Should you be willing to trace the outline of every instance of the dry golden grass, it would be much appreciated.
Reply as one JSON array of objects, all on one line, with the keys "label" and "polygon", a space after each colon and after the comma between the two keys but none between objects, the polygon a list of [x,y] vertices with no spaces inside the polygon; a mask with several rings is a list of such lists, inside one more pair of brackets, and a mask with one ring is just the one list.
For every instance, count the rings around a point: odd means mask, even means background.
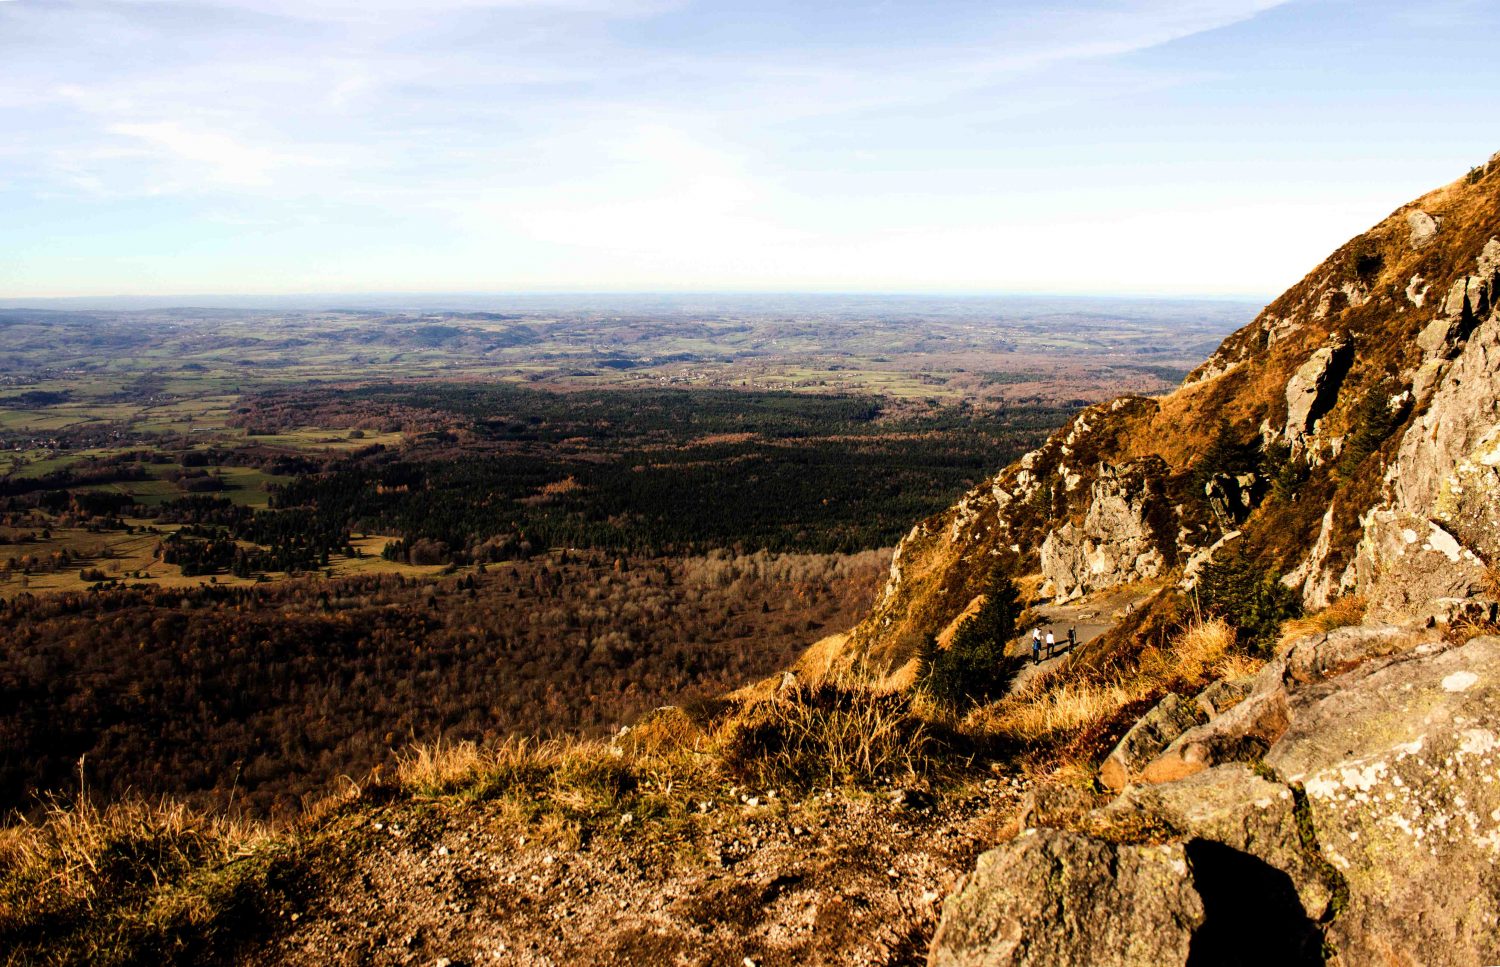
[{"label": "dry golden grass", "polygon": [[1234,649],[1235,630],[1218,618],[1196,621],[1177,635],[1166,649],[1149,649],[1142,654],[1134,670],[1101,674],[1076,671],[1068,661],[1028,679],[1023,686],[1004,699],[973,711],[963,722],[965,730],[1027,743],[1056,740],[1103,723],[1130,705],[1172,691],[1193,692],[1217,678],[1238,678],[1256,672],[1264,663]]},{"label": "dry golden grass", "polygon": [[1146,695],[1142,680],[1119,678],[1107,682],[1074,681],[1050,681],[1034,695],[1015,694],[999,702],[977,709],[965,719],[965,728],[985,734],[1000,735],[1026,742],[1045,740],[1063,733],[1070,733],[1102,720]]},{"label": "dry golden grass", "polygon": [[766,785],[868,785],[882,779],[919,777],[932,771],[935,764],[935,740],[929,725],[915,712],[908,696],[851,682],[796,689],[781,696],[750,705],[722,726],[715,738],[717,756],[730,774]]},{"label": "dry golden grass", "polygon": [[261,859],[279,844],[274,834],[261,825],[195,811],[180,803],[127,800],[100,809],[86,799],[49,802],[38,821],[19,821],[0,828],[0,949],[10,944],[19,962],[27,962],[38,924],[47,924],[41,941],[51,954],[76,963],[131,962],[151,949],[159,936],[188,930],[203,935],[226,906],[247,900],[240,893],[264,871]]},{"label": "dry golden grass", "polygon": [[1297,640],[1310,635],[1329,632],[1338,628],[1359,624],[1363,620],[1367,605],[1363,596],[1347,595],[1336,600],[1319,612],[1285,622],[1275,650],[1278,655]]}]

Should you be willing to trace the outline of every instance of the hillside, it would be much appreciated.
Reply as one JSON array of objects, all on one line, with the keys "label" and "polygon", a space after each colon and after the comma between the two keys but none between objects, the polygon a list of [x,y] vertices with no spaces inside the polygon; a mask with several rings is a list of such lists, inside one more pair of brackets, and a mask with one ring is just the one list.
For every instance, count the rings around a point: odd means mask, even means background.
[{"label": "hillside", "polygon": [[[916,525],[901,543],[880,603],[851,636],[848,655],[892,672],[910,659],[921,641],[963,613],[994,569],[1034,583],[1039,597],[1067,599],[1138,582],[1170,585],[1224,546],[1278,576],[1313,610],[1354,591],[1368,599],[1375,615],[1403,616],[1428,606],[1446,618],[1451,603],[1484,589],[1484,566],[1500,548],[1492,528],[1494,491],[1446,480],[1449,473],[1485,475],[1494,464],[1495,359],[1486,322],[1494,307],[1500,249],[1500,163],[1493,162],[1400,208],[1372,229],[1347,243],[1220,346],[1176,391],[1160,398],[1124,397],[1083,410],[1043,445],[969,492],[951,508]],[[1395,554],[1409,541],[1392,539],[1414,525],[1425,543],[1460,548],[1459,557],[1434,568],[1428,556]]]},{"label": "hillside", "polygon": [[[251,827],[169,806],[60,802],[37,822],[0,829],[0,944],[9,962],[909,964],[1471,964],[1500,962],[1500,764],[1500,575],[1500,156],[1450,185],[1414,201],[1341,248],[1162,398],[1127,397],[1081,410],[1046,442],[908,534],[872,611],[849,632],[816,643],[789,672],[694,709],[659,709],[609,739],[414,748],[395,771],[357,780],[286,828]],[[1035,623],[1084,628],[1079,645],[1030,668],[1013,639]]]}]

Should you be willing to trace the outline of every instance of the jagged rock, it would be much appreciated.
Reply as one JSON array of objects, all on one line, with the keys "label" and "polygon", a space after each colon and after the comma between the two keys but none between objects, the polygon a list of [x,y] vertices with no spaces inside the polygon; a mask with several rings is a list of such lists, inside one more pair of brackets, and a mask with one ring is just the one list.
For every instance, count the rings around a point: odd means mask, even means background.
[{"label": "jagged rock", "polygon": [[1206,718],[1210,720],[1224,713],[1248,697],[1253,687],[1254,676],[1230,680],[1217,680],[1192,699]]},{"label": "jagged rock", "polygon": [[1484,556],[1500,556],[1500,315],[1492,315],[1471,334],[1463,349],[1444,374],[1425,412],[1413,422],[1401,442],[1392,476],[1394,497],[1392,509],[1435,520],[1464,544]]},{"label": "jagged rock", "polygon": [[1119,468],[1102,465],[1090,491],[1090,503],[1081,526],[1068,522],[1048,533],[1041,547],[1041,568],[1045,581],[1043,592],[1064,601],[1098,590],[1160,575],[1167,562],[1149,519],[1161,499],[1159,489],[1167,471],[1160,458],[1150,458]]},{"label": "jagged rock", "polygon": [[1332,551],[1332,533],[1335,507],[1331,502],[1321,521],[1318,535],[1308,553],[1296,567],[1281,579],[1282,584],[1300,592],[1304,609],[1312,611],[1324,609],[1341,589],[1340,583],[1327,564]]},{"label": "jagged rock", "polygon": [[1438,598],[1468,598],[1484,592],[1486,579],[1485,562],[1443,528],[1424,517],[1379,508],[1368,514],[1355,563],[1357,584],[1368,600],[1370,617],[1391,620],[1409,620],[1424,616],[1429,603]]},{"label": "jagged rock", "polygon": [[1404,291],[1409,302],[1414,306],[1420,308],[1424,306],[1430,285],[1420,274],[1415,274],[1411,278]]},{"label": "jagged rock", "polygon": [[1089,789],[1058,784],[1036,786],[1025,794],[1021,803],[1018,819],[1022,828],[1044,827],[1065,828],[1102,804],[1103,796]]},{"label": "jagged rock", "polygon": [[1186,591],[1196,586],[1198,577],[1203,567],[1212,562],[1215,554],[1223,547],[1241,536],[1241,532],[1237,529],[1228,532],[1208,547],[1193,552],[1188,558],[1184,567],[1184,577],[1180,587]]},{"label": "jagged rock", "polygon": [[1235,474],[1214,474],[1205,485],[1205,494],[1215,515],[1226,530],[1231,529],[1246,517],[1253,508],[1258,499],[1259,477],[1253,473]]},{"label": "jagged rock", "polygon": [[1440,315],[1432,320],[1417,336],[1417,345],[1426,353],[1433,356],[1450,357],[1468,335],[1468,328],[1464,323],[1462,316],[1450,316]]},{"label": "jagged rock", "polygon": [[1027,830],[1016,839],[982,855],[963,887],[944,904],[942,920],[931,945],[928,967],[999,967],[1005,965],[1089,964],[1095,967],[1145,967],[1187,963],[1193,932],[1204,920],[1203,904],[1190,882],[1188,865],[1182,845],[1140,846],[1117,845],[1074,833],[1054,830]]},{"label": "jagged rock", "polygon": [[1436,236],[1440,227],[1439,221],[1428,213],[1419,209],[1415,209],[1407,213],[1406,219],[1409,229],[1409,241],[1413,248],[1422,248]]},{"label": "jagged rock", "polygon": [[1299,836],[1293,792],[1285,785],[1257,775],[1247,766],[1237,763],[1219,766],[1183,780],[1162,785],[1133,786],[1108,805],[1089,814],[1082,821],[1082,830],[1102,838],[1115,839],[1166,835],[1179,841],[1206,840],[1250,856],[1287,875],[1306,916],[1315,919],[1323,916],[1333,895],[1316,855],[1310,855]]},{"label": "jagged rock", "polygon": [[1290,646],[1285,657],[1285,681],[1301,684],[1313,683],[1342,673],[1373,658],[1383,657],[1411,649],[1419,641],[1409,630],[1389,625],[1360,626],[1345,627],[1299,639]]},{"label": "jagged rock", "polygon": [[1102,784],[1117,791],[1138,776],[1143,767],[1154,759],[1176,738],[1195,726],[1208,720],[1208,716],[1197,704],[1176,694],[1169,694],[1138,721],[1121,740],[1100,767],[1099,778]]},{"label": "jagged rock", "polygon": [[1327,936],[1346,964],[1424,964],[1433,967],[1500,963],[1500,780],[1500,640],[1489,636],[1443,651],[1441,644],[1422,646],[1410,655],[1371,662],[1343,676],[1303,690],[1292,699],[1291,725],[1265,759],[1287,781],[1304,785],[1312,825],[1323,852],[1347,883],[1348,905],[1330,925]]},{"label": "jagged rock", "polygon": [[1314,430],[1315,424],[1332,406],[1353,358],[1353,343],[1345,336],[1340,334],[1333,337],[1329,344],[1317,350],[1294,374],[1286,386],[1287,419],[1285,433],[1288,439],[1295,441],[1302,440]]},{"label": "jagged rock", "polygon": [[1187,730],[1171,742],[1160,754],[1140,770],[1140,781],[1150,783],[1169,782],[1185,778],[1222,763],[1240,761],[1252,761],[1264,753],[1284,732],[1288,724],[1287,696],[1283,680],[1285,660],[1277,660],[1269,665],[1256,676],[1248,696],[1216,718]]}]

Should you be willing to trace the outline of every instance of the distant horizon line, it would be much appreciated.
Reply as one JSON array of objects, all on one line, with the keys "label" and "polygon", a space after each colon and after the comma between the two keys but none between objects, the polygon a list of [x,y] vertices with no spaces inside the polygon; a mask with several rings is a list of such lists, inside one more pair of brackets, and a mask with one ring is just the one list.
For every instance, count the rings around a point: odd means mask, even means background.
[{"label": "distant horizon line", "polygon": [[[262,305],[278,308],[360,309],[359,301],[402,302],[454,300],[488,300],[689,299],[715,298],[754,299],[789,298],[818,299],[857,298],[894,299],[1058,299],[1137,302],[1268,304],[1273,297],[1262,293],[1158,294],[1139,292],[1078,292],[1031,290],[731,289],[623,289],[446,290],[436,289],[265,293],[210,292],[190,293],[32,296],[8,297],[0,295],[0,309],[13,310],[64,307],[106,309],[116,308],[153,309],[247,309]],[[343,302],[350,305],[328,305]]]}]

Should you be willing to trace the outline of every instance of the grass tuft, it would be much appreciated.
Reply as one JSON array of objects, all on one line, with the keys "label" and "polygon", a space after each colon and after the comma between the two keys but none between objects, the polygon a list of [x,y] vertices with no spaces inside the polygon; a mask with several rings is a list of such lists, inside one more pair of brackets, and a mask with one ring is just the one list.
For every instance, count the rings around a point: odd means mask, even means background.
[{"label": "grass tuft", "polygon": [[940,746],[931,726],[915,713],[909,695],[855,685],[822,684],[750,705],[720,731],[718,750],[725,769],[737,777],[766,786],[869,786],[884,780],[911,780],[931,774],[936,767]]},{"label": "grass tuft", "polygon": [[267,870],[282,844],[265,826],[195,811],[180,803],[125,800],[101,809],[82,796],[75,800],[50,799],[36,821],[21,820],[0,827],[0,945],[20,963],[41,957],[88,963],[134,963],[180,947],[183,936],[191,936],[211,950],[219,926],[261,902]]}]

